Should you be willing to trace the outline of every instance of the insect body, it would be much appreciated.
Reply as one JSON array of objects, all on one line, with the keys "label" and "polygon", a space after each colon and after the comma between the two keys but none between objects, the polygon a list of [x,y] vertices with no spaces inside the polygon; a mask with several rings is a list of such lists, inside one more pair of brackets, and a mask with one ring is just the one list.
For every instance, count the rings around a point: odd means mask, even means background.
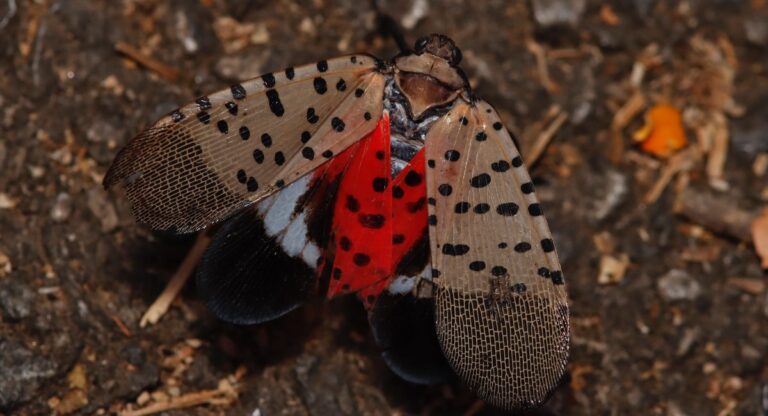
[{"label": "insect body", "polygon": [[318,292],[329,297],[354,292],[366,303],[374,334],[392,370],[414,382],[437,382],[455,373],[484,400],[504,408],[535,406],[546,399],[565,371],[569,344],[568,306],[563,277],[548,227],[517,148],[493,107],[474,96],[459,65],[462,56],[451,40],[439,34],[419,39],[414,49],[385,62],[361,53],[266,75],[204,97],[171,113],[125,145],[104,179],[106,188],[122,181],[137,219],[156,229],[192,232],[224,220],[198,269],[198,283],[212,310],[223,319],[243,324],[262,322],[281,316]]}]

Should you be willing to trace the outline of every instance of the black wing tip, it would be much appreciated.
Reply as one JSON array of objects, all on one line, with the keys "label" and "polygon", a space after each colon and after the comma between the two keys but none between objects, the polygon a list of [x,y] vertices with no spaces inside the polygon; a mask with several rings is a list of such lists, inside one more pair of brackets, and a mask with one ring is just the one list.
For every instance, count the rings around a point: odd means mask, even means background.
[{"label": "black wing tip", "polygon": [[402,379],[415,384],[437,384],[456,380],[456,375],[443,354],[440,348],[435,327],[433,299],[416,298],[410,294],[395,295],[385,291],[378,298],[369,315],[369,320],[374,339],[382,350],[382,357],[389,368]]},{"label": "black wing tip", "polygon": [[262,219],[255,209],[248,209],[222,223],[204,254],[198,267],[196,278],[198,293],[205,300],[209,310],[221,320],[238,325],[252,325],[267,322],[278,318],[299,307],[315,293],[315,273],[303,261],[285,253],[275,238],[267,235]]}]

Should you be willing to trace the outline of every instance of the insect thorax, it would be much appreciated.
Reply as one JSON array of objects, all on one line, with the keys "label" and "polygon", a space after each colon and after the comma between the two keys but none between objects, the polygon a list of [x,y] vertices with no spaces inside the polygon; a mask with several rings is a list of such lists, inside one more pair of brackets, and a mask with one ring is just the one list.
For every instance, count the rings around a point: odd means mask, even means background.
[{"label": "insect thorax", "polygon": [[392,167],[392,177],[395,177],[424,145],[426,134],[432,124],[449,110],[452,105],[436,108],[427,116],[417,122],[410,114],[407,99],[397,86],[393,77],[388,77],[384,94],[384,109],[389,113],[390,119]]}]

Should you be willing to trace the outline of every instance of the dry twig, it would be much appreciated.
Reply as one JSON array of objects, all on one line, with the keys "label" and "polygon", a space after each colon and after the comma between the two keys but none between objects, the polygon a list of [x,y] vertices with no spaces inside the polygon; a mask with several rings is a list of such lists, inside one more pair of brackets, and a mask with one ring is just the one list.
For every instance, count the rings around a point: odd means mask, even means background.
[{"label": "dry twig", "polygon": [[529,39],[526,43],[527,48],[535,57],[537,65],[537,70],[541,84],[549,93],[556,93],[559,91],[560,87],[550,78],[548,70],[547,55],[545,49],[539,44],[532,39]]},{"label": "dry twig", "polygon": [[198,235],[195,243],[180,266],[171,278],[163,291],[154,302],[147,310],[141,319],[140,324],[142,328],[149,324],[155,324],[167,311],[174,299],[176,298],[186,282],[193,272],[205,250],[210,243],[211,239],[209,232],[205,231],[201,231]]},{"label": "dry twig", "polygon": [[144,54],[140,51],[132,46],[124,42],[117,42],[115,45],[115,50],[150,70],[156,73],[160,76],[168,80],[173,82],[177,80],[180,72],[176,69],[151,57]]},{"label": "dry twig", "polygon": [[664,167],[660,176],[648,192],[643,197],[643,203],[650,205],[656,202],[671,181],[677,173],[689,170],[693,168],[701,157],[699,148],[692,146],[687,149],[672,156]]},{"label": "dry twig", "polygon": [[211,405],[229,405],[237,399],[237,389],[229,384],[224,387],[220,387],[214,390],[205,390],[186,394],[172,398],[165,402],[154,403],[139,409],[121,412],[120,416],[145,416],[168,411],[188,408],[206,404]]},{"label": "dry twig", "polygon": [[734,205],[733,198],[723,195],[718,195],[689,187],[681,192],[677,199],[675,206],[675,211],[681,214],[693,222],[701,225],[715,232],[747,242],[752,242],[752,236],[750,228],[758,213],[741,209]]},{"label": "dry twig", "polygon": [[551,121],[546,128],[539,133],[534,140],[532,145],[526,155],[526,164],[530,166],[534,165],[541,156],[553,137],[569,117],[569,115],[557,106],[553,106],[545,117],[545,120],[550,119]]}]

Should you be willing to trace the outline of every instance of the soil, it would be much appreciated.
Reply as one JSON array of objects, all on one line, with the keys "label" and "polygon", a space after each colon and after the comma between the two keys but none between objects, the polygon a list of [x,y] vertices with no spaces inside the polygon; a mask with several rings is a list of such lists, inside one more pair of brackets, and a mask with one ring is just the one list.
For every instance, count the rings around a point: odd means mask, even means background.
[{"label": "soil", "polygon": [[[159,323],[141,329],[139,319],[162,289],[195,237],[156,234],[134,223],[127,201],[119,192],[105,192],[99,183],[120,146],[162,115],[197,96],[262,73],[360,50],[386,58],[398,52],[395,43],[376,27],[376,13],[367,2],[344,0],[283,1],[183,0],[162,1],[1,0],[0,13],[0,414],[110,414],[202,397],[201,404],[164,414],[497,414],[459,384],[418,387],[389,372],[370,336],[364,309],[352,298],[313,302],[267,325],[239,327],[220,322],[206,310],[191,282]],[[571,303],[572,349],[567,378],[539,414],[584,415],[588,414],[745,415],[768,414],[768,284],[749,235],[708,224],[708,216],[728,221],[730,212],[755,213],[768,204],[768,177],[764,166],[768,147],[768,5],[767,1],[553,0],[466,2],[451,0],[379,1],[379,5],[401,25],[409,42],[432,31],[447,34],[463,49],[465,69],[477,94],[496,106],[527,157],[536,152],[550,126],[554,135],[531,168],[562,261]],[[644,153],[632,140],[649,106],[666,101],[682,111],[689,147],[701,151],[682,154],[683,165],[654,198],[647,195],[667,167],[682,163]],[[686,195],[719,202],[718,211],[689,216],[678,207]],[[624,122],[616,116],[638,92],[645,100]],[[726,147],[712,145],[706,125],[725,133]],[[138,62],[119,45],[127,45],[160,64]]]}]

